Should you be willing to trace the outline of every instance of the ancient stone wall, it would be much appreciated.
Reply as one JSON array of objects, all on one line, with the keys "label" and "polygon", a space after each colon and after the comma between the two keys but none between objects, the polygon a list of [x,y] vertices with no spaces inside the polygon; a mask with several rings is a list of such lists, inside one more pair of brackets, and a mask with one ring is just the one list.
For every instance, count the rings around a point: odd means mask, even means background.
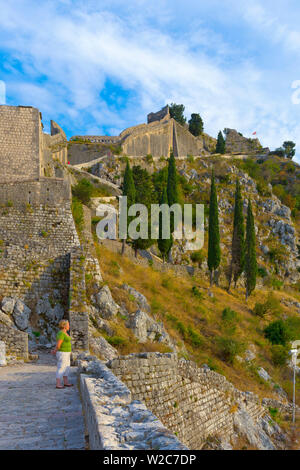
[{"label": "ancient stone wall", "polygon": [[97,360],[97,370],[96,377],[91,377],[82,373],[80,380],[80,387],[84,410],[86,425],[89,436],[90,450],[186,450],[185,446],[168,430],[162,424],[143,404],[133,400],[130,390],[101,362]]},{"label": "ancient stone wall", "polygon": [[88,310],[86,302],[85,266],[86,258],[84,249],[81,247],[76,247],[71,250],[70,257],[70,267],[69,290],[69,318],[72,341],[72,348],[74,352],[83,351],[89,351],[88,336]]},{"label": "ancient stone wall", "polygon": [[200,449],[207,437],[212,436],[224,437],[228,442],[234,433],[234,414],[237,410],[240,403],[244,405],[251,417],[255,420],[266,412],[255,395],[239,392],[222,376],[208,369],[199,368],[189,361],[179,360],[175,354],[141,353],[111,360],[107,365],[111,368],[112,372],[124,382],[131,391],[133,399],[140,400],[158,417],[167,428],[178,435],[179,440],[191,449]]},{"label": "ancient stone wall", "polygon": [[40,114],[37,108],[19,106],[17,107],[2,105],[0,107],[0,164],[1,168],[0,179],[0,183],[10,181],[14,181],[28,179],[38,179],[40,175],[40,155],[41,125]]},{"label": "ancient stone wall", "polygon": [[[148,252],[144,250],[140,250],[137,252],[141,255],[136,258],[134,250],[130,246],[126,245],[124,255],[129,258],[136,264],[142,266],[146,267],[153,266],[157,270],[166,273],[171,270],[174,275],[179,277],[186,276],[191,276],[199,274],[202,272],[199,268],[195,266],[183,265],[176,265],[168,263],[163,263],[153,256]],[[116,240],[104,239],[99,241],[100,245],[101,244],[111,251],[115,253],[121,253],[122,247],[122,243]]]},{"label": "ancient stone wall", "polygon": [[148,124],[152,122],[159,121],[160,121],[163,119],[169,119],[170,117],[169,106],[167,105],[160,110],[160,111],[153,113],[153,112],[148,114],[147,117],[147,122]]},{"label": "ancient stone wall", "polygon": [[2,323],[0,325],[0,342],[1,340],[5,343],[6,349],[6,355],[15,355],[18,357],[28,359],[28,334],[24,332],[18,330]]},{"label": "ancient stone wall", "polygon": [[262,146],[257,138],[253,139],[249,138],[246,138],[239,133],[233,129],[225,129],[224,132],[226,136],[226,152],[229,153],[251,153],[249,154],[256,153],[262,151]]},{"label": "ancient stone wall", "polygon": [[174,130],[173,147],[175,157],[180,157],[190,155],[196,156],[197,155],[201,155],[203,151],[203,143],[201,137],[197,138],[190,133],[187,128],[182,126],[173,119]]},{"label": "ancient stone wall", "polygon": [[62,180],[47,179],[39,181],[31,181],[0,184],[0,297],[15,295],[31,305],[42,295],[49,292],[53,289],[58,289],[61,294],[62,300],[66,300],[69,281],[68,275],[69,265],[69,259],[68,254],[72,247],[80,245],[72,215],[70,205],[70,187]]},{"label": "ancient stone wall", "polygon": [[162,156],[169,157],[170,149],[173,145],[173,123],[171,119],[163,122],[153,122],[149,125],[139,126],[131,129],[130,133],[126,136],[122,142],[123,151],[128,155],[133,156],[145,156],[150,153],[154,157],[160,157]]}]

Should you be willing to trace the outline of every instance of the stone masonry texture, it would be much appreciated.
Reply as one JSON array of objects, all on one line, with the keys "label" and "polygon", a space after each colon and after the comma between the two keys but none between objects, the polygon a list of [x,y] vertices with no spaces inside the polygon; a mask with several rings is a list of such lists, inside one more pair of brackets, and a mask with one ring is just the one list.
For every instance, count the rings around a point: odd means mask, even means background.
[{"label": "stone masonry texture", "polygon": [[199,368],[194,363],[183,360],[178,360],[176,354],[142,353],[119,357],[112,360],[107,364],[115,375],[129,387],[133,399],[142,401],[161,421],[168,429],[177,434],[180,441],[191,449],[201,449],[206,439],[210,436],[220,436],[228,441],[234,434],[233,418],[239,403],[243,403],[251,417],[255,420],[263,415],[265,411],[256,396],[238,391],[224,377],[210,370]]},{"label": "stone masonry texture", "polygon": [[36,108],[28,107],[14,107],[3,105],[0,108],[0,161],[1,169],[0,182],[13,181],[25,179],[38,179],[40,175],[40,160],[39,156],[40,148],[40,116],[39,112]]}]

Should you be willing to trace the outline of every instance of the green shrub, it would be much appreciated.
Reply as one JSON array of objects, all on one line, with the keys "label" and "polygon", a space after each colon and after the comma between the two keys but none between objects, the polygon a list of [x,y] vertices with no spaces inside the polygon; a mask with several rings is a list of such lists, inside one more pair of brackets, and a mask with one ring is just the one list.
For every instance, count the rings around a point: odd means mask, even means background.
[{"label": "green shrub", "polygon": [[201,337],[198,333],[194,331],[192,327],[188,327],[187,331],[188,335],[188,338],[193,346],[195,347],[199,347],[202,346],[203,342],[202,338]]},{"label": "green shrub", "polygon": [[278,321],[271,322],[264,330],[264,334],[267,339],[274,345],[280,345],[285,346],[287,342],[289,339],[289,333],[286,323],[281,320],[276,320]]},{"label": "green shrub", "polygon": [[257,190],[259,194],[260,195],[266,197],[272,196],[270,195],[272,194],[271,192],[264,180],[260,180],[258,181],[257,182]]},{"label": "green shrub", "polygon": [[193,286],[192,289],[192,293],[195,297],[199,299],[203,299],[203,293],[199,291],[199,289],[195,286]]},{"label": "green shrub", "polygon": [[189,163],[193,163],[194,161],[194,156],[192,155],[187,155],[187,160]]},{"label": "green shrub", "polygon": [[288,357],[288,349],[285,347],[281,345],[273,345],[271,349],[272,361],[275,366],[283,366],[286,364]]},{"label": "green shrub", "polygon": [[122,345],[126,344],[126,340],[124,338],[117,336],[111,336],[113,337],[108,337],[106,338],[109,344],[114,345],[112,346]]},{"label": "green shrub", "polygon": [[203,251],[202,250],[198,250],[191,253],[190,257],[192,261],[193,262],[198,263],[198,265],[200,268],[205,259],[205,255]]},{"label": "green shrub", "polygon": [[262,278],[268,277],[267,276],[268,274],[266,269],[263,267],[258,267],[258,268],[257,272],[259,277]]},{"label": "green shrub", "polygon": [[227,323],[231,324],[236,322],[238,318],[238,316],[236,312],[229,307],[225,307],[222,313],[222,320],[226,323]]},{"label": "green shrub", "polygon": [[227,338],[222,337],[218,338],[218,344],[220,352],[222,359],[231,364],[233,363],[235,358],[237,355],[242,353],[245,349],[245,345],[242,343],[238,341],[231,338]]},{"label": "green shrub", "polygon": [[253,311],[254,314],[260,317],[262,317],[267,314],[268,310],[266,303],[256,303],[254,308]]},{"label": "green shrub", "polygon": [[269,407],[269,412],[271,417],[274,419],[277,417],[278,413],[278,409],[276,408]]},{"label": "green shrub", "polygon": [[93,186],[89,180],[88,182],[88,180],[84,178],[78,182],[74,187],[73,185],[72,192],[73,196],[74,196],[85,205],[89,203],[91,197],[93,192]]},{"label": "green shrub", "polygon": [[149,163],[153,162],[153,158],[152,154],[148,154],[147,153],[146,158],[147,163]]}]

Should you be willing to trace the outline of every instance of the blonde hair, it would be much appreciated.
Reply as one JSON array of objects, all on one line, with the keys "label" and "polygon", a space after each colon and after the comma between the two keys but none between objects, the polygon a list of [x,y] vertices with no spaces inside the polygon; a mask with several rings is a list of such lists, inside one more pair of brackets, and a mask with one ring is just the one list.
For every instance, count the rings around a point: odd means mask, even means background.
[{"label": "blonde hair", "polygon": [[64,319],[59,322],[59,327],[60,329],[64,329],[67,325],[69,323],[68,320]]}]

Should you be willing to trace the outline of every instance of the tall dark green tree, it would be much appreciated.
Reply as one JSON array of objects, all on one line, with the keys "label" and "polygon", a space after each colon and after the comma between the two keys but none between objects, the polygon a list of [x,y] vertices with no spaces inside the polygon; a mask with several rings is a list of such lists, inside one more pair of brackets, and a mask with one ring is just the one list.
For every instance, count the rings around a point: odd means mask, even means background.
[{"label": "tall dark green tree", "polygon": [[[128,160],[127,162],[124,175],[123,186],[123,196],[127,196],[127,204],[128,210],[131,205],[135,204],[136,194],[135,184],[134,181],[132,171],[129,164]],[[122,254],[124,253],[125,249],[125,244],[126,240],[124,239],[123,238],[122,247]],[[129,224],[131,219],[127,214],[127,228]]]},{"label": "tall dark green tree", "polygon": [[221,131],[218,134],[216,148],[216,153],[223,154],[225,154],[225,150],[226,146],[225,140]]},{"label": "tall dark green tree", "polygon": [[242,198],[239,180],[237,178],[236,183],[235,199],[234,216],[233,228],[232,245],[232,256],[230,265],[229,270],[229,284],[228,291],[230,290],[232,277],[236,286],[237,281],[244,270],[245,258],[245,231],[244,227],[243,204],[243,200]]},{"label": "tall dark green tree", "polygon": [[178,123],[184,126],[186,123],[186,119],[184,115],[185,106],[182,104],[171,103],[169,106],[170,117],[175,119]]},{"label": "tall dark green tree", "polygon": [[[170,207],[174,204],[180,203],[179,202],[179,198],[178,179],[175,159],[173,151],[171,151],[168,166],[167,192],[168,203]],[[174,230],[174,218],[172,213],[171,215],[171,231],[173,234]]]},{"label": "tall dark green tree", "polygon": [[255,230],[254,219],[252,211],[252,206],[249,198],[248,205],[247,213],[246,232],[245,255],[245,263],[246,285],[246,301],[256,287],[257,266],[256,253],[256,239]]},{"label": "tall dark green tree", "polygon": [[188,122],[189,124],[189,130],[194,136],[198,136],[202,134],[204,129],[204,126],[202,118],[201,118],[200,114],[194,113],[192,115],[191,113],[191,118]]},{"label": "tall dark green tree", "polygon": [[132,172],[136,191],[136,195],[135,202],[143,205],[147,207],[148,213],[148,238],[146,239],[139,238],[131,242],[135,251],[136,257],[138,249],[144,250],[150,247],[155,242],[151,238],[151,204],[156,202],[154,187],[151,176],[146,169],[142,169],[139,165],[133,167]]},{"label": "tall dark green tree", "polygon": [[211,187],[209,209],[208,249],[208,266],[210,273],[210,286],[213,282],[214,275],[220,264],[221,259],[220,238],[219,228],[218,207],[217,195],[215,183],[214,173],[212,171],[211,183]]},{"label": "tall dark green tree", "polygon": [[[170,251],[173,244],[173,240],[171,230],[170,231],[170,237],[168,238],[163,239],[162,236],[163,217],[161,213],[160,212],[159,219],[159,230],[158,247],[162,256],[164,263]],[[163,191],[162,197],[160,203],[161,204],[168,204],[168,200],[166,186]]]}]

